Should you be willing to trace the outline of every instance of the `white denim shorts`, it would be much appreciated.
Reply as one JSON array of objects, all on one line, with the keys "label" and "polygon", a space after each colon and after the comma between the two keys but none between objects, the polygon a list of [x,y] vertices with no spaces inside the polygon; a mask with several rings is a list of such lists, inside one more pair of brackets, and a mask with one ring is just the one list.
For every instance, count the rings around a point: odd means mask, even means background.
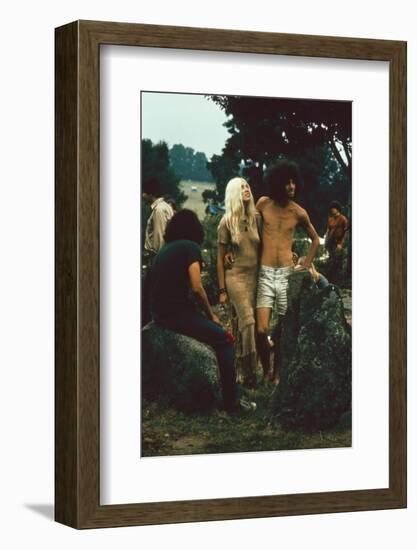
[{"label": "white denim shorts", "polygon": [[285,315],[287,308],[287,301],[288,277],[294,270],[294,266],[275,268],[267,266],[261,266],[259,272],[258,278],[257,293],[256,308],[270,308],[278,315]]}]

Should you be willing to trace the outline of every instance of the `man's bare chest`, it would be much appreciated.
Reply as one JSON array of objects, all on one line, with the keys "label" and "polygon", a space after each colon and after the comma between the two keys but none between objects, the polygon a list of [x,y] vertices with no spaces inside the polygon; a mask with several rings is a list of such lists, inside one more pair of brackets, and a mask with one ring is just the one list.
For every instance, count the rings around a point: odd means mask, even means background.
[{"label": "man's bare chest", "polygon": [[263,220],[264,230],[268,233],[280,233],[287,234],[293,232],[298,223],[298,217],[293,209],[289,209],[267,208],[263,213]]}]

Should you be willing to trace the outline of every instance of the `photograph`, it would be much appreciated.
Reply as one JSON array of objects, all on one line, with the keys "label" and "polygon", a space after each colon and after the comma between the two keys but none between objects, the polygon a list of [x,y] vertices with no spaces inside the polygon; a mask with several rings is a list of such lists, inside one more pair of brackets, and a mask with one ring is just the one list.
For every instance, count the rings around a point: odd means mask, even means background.
[{"label": "photograph", "polygon": [[162,456],[342,448],[352,447],[352,187],[352,101],[346,100],[185,93],[141,90],[137,97],[140,102],[140,199],[141,315],[141,424],[138,428],[142,458]]}]

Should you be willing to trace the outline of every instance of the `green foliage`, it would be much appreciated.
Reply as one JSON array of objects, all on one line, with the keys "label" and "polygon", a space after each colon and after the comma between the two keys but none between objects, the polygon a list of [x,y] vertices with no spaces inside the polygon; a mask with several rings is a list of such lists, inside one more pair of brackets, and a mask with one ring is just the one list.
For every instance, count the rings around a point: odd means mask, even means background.
[{"label": "green foliage", "polygon": [[216,190],[206,189],[202,192],[202,197],[203,201],[205,204],[209,202],[211,200],[217,200],[218,196]]},{"label": "green foliage", "polygon": [[221,155],[213,155],[208,163],[208,167],[215,180],[218,196],[220,201],[224,201],[225,188],[228,181],[239,174],[239,159],[235,156],[229,156],[225,154]]},{"label": "green foliage", "polygon": [[170,166],[169,153],[168,147],[166,143],[162,141],[154,145],[150,139],[142,139],[141,148],[142,181],[152,178],[156,178],[161,182],[163,195],[172,198],[177,206],[178,209],[186,199],[186,195],[182,192],[179,185],[180,179]]},{"label": "green foliage", "polygon": [[215,216],[207,215],[204,220],[203,223],[205,237],[202,249],[204,268],[202,276],[204,286],[209,300],[212,305],[216,304],[218,301],[218,290],[217,267],[217,228],[223,214],[219,214]]},{"label": "green foliage", "polygon": [[196,181],[210,182],[214,181],[212,175],[207,166],[207,158],[205,154],[201,152],[195,152],[193,148],[185,146],[181,144],[175,144],[169,152],[170,164],[175,173],[180,179],[184,179]]},{"label": "green foliage", "polygon": [[[346,157],[345,168],[350,160],[351,152],[351,106],[350,102],[293,99],[285,98],[269,98],[233,96],[211,96],[212,100],[220,106],[229,118],[225,125],[231,135],[225,147],[225,154],[230,157],[237,152],[241,158],[267,165],[279,155],[287,156],[293,152],[327,143],[340,144]],[[344,162],[341,155],[339,161]]]}]

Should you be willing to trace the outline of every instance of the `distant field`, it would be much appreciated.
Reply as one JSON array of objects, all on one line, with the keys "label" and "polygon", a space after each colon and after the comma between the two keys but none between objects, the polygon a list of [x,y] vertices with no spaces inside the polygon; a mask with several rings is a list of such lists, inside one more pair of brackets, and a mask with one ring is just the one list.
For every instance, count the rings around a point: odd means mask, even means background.
[{"label": "distant field", "polygon": [[[180,189],[189,197],[183,205],[184,208],[190,209],[196,212],[200,220],[204,219],[205,213],[206,204],[203,203],[202,196],[202,192],[207,189],[211,190],[215,189],[215,183],[196,182],[188,180],[184,180],[180,182]],[[190,189],[195,186],[197,189],[195,192]]]}]

